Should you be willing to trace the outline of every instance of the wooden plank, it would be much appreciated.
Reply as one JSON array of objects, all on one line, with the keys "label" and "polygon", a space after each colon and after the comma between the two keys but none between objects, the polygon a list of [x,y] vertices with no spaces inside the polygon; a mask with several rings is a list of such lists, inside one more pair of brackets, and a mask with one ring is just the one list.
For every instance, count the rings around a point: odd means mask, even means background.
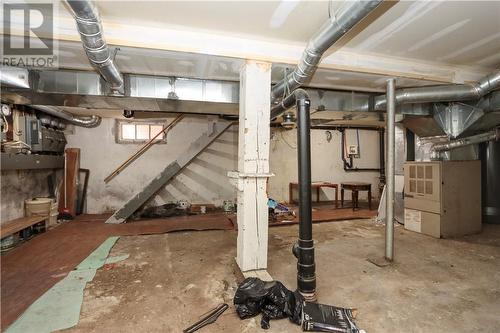
[{"label": "wooden plank", "polygon": [[40,169],[58,169],[63,168],[64,162],[64,156],[46,155],[40,155],[32,154],[28,155],[22,154],[15,154],[1,153],[0,164],[0,170],[17,170]]},{"label": "wooden plank", "polygon": [[[77,180],[79,175],[80,163],[80,148],[68,148],[65,150],[66,158],[66,162],[65,177],[63,177],[63,181],[60,192],[59,203],[59,211],[66,209],[74,216],[76,216],[77,202]],[[67,190],[67,196],[65,200],[65,194]]]},{"label": "wooden plank", "polygon": [[4,238],[24,229],[29,227],[37,223],[47,220],[50,216],[34,215],[28,217],[24,217],[9,221],[4,224],[0,226],[0,238]]}]

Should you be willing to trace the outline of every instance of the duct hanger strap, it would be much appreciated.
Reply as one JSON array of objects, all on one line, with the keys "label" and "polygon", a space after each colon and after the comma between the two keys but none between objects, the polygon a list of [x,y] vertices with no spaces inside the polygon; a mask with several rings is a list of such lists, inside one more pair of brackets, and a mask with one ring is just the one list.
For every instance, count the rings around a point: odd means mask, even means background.
[{"label": "duct hanger strap", "polygon": [[90,63],[97,69],[106,82],[110,85],[113,90],[121,90],[123,87],[123,78],[111,57],[111,53],[103,35],[103,31],[98,11],[93,2],[88,0],[66,0],[71,12],[75,19],[77,25],[77,29],[80,35],[84,48]]}]

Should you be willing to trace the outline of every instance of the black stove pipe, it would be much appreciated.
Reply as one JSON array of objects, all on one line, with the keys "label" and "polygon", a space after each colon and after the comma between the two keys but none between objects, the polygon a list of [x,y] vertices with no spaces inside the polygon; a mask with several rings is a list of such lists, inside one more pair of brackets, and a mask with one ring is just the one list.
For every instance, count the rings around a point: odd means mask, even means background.
[{"label": "black stove pipe", "polygon": [[297,244],[294,245],[293,252],[298,259],[297,268],[297,281],[298,291],[308,300],[312,301],[316,299],[316,282],[314,252],[314,242],[312,238],[311,175],[310,115],[310,100],[306,91],[298,88],[289,95],[278,105],[272,108],[271,113],[272,119],[277,117],[288,109],[295,105],[297,110],[298,173],[299,187],[299,238]]}]

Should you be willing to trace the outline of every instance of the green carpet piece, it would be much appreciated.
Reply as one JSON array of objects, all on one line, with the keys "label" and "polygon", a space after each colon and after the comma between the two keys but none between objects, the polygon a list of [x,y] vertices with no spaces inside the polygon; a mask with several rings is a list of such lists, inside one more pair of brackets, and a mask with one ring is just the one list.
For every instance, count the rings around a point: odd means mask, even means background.
[{"label": "green carpet piece", "polygon": [[78,323],[83,299],[83,294],[86,284],[93,280],[97,270],[106,263],[114,263],[128,258],[128,255],[107,258],[111,249],[120,237],[111,237],[106,240],[72,271],[62,280],[55,285],[33,303],[5,332],[8,333],[47,333],[72,327]]}]

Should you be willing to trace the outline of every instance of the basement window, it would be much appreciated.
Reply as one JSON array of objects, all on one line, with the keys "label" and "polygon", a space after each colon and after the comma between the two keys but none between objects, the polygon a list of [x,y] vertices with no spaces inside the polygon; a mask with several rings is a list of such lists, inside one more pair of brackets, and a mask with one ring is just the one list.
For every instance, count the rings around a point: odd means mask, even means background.
[{"label": "basement window", "polygon": [[136,144],[141,143],[146,143],[155,137],[155,142],[160,143],[166,143],[166,138],[165,133],[162,133],[163,127],[165,123],[164,121],[139,121],[117,120],[116,125],[117,130],[116,133],[116,143],[132,143]]}]

